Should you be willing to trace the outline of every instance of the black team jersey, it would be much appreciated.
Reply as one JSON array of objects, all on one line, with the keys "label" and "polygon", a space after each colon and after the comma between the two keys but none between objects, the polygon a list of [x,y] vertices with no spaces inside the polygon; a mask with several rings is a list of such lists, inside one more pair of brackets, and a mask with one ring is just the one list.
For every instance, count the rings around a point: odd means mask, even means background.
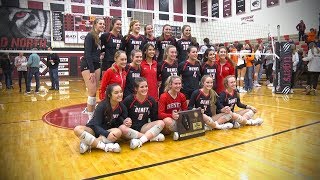
[{"label": "black team jersey", "polygon": [[117,51],[119,50],[121,45],[122,35],[118,34],[120,35],[116,36],[109,32],[102,34],[100,38],[101,40],[101,46],[102,46],[105,53],[104,58],[102,62],[102,69],[104,72],[107,68],[106,62],[112,62],[108,64],[112,64],[114,61],[114,56],[116,52]]},{"label": "black team jersey", "polygon": [[157,49],[157,39],[153,37],[152,39],[148,38],[146,38],[147,43],[154,45],[155,49]]},{"label": "black team jersey", "polygon": [[176,75],[178,75],[178,63],[176,61],[172,64],[170,64],[166,61],[162,61],[164,62],[158,63],[157,72],[158,80],[161,80],[161,85],[159,90],[160,96],[163,93],[165,85],[165,82],[169,76]]},{"label": "black team jersey", "polygon": [[164,51],[167,45],[171,45],[176,46],[176,42],[175,38],[171,37],[167,39],[161,40],[160,39],[158,36],[157,41],[157,48],[159,52],[159,55],[157,59],[158,62],[162,62],[163,60]]},{"label": "black team jersey", "polygon": [[86,126],[90,127],[95,133],[95,136],[98,137],[101,135],[108,137],[109,133],[107,130],[113,128],[117,128],[121,125],[122,125],[125,118],[127,118],[127,113],[128,115],[127,108],[120,102],[112,111],[112,119],[110,119],[105,116],[105,112],[107,105],[106,101],[101,101],[97,106],[94,112],[93,118],[88,122]]},{"label": "black team jersey", "polygon": [[205,114],[211,117],[212,115],[210,103],[210,99],[211,99],[210,93],[207,95],[206,95],[199,89],[197,90],[195,90],[192,94],[189,102],[188,109],[199,108],[199,107],[204,110],[204,114]]},{"label": "black team jersey", "polygon": [[206,75],[210,75],[213,79],[214,86],[212,87],[215,88],[216,86],[216,79],[217,65],[214,63],[211,65],[207,63],[203,63],[205,64],[202,64],[201,71],[202,76]]},{"label": "black team jersey", "polygon": [[126,83],[124,91],[124,97],[130,96],[129,95],[134,93],[134,84],[135,78],[140,77],[141,75],[141,70],[139,66],[139,68],[135,68],[133,67],[129,64],[128,64],[125,69],[125,70],[127,74],[126,79]]},{"label": "black team jersey", "polygon": [[234,112],[235,105],[236,105],[240,108],[244,108],[245,109],[247,105],[241,103],[240,98],[237,92],[238,91],[233,90],[233,92],[231,94],[229,93],[225,90],[220,93],[218,99],[218,104],[217,109],[218,113],[221,113],[221,109],[226,106],[228,106],[230,107],[232,112]]},{"label": "black team jersey", "polygon": [[147,41],[146,42],[146,37],[143,35],[134,36],[130,34],[128,38],[127,39],[127,35],[122,38],[122,43],[120,49],[125,51],[127,56],[127,60],[129,64],[131,61],[131,56],[130,58],[131,51],[135,49],[136,50],[142,50]]},{"label": "black team jersey", "polygon": [[195,64],[192,64],[188,61],[184,61],[179,64],[178,70],[178,74],[181,75],[182,79],[182,83],[183,83],[181,91],[186,95],[187,99],[190,99],[192,92],[198,89],[199,89],[199,84],[201,77],[201,75],[200,71],[201,67],[199,61],[195,61]]},{"label": "black team jersey", "polygon": [[126,107],[128,110],[128,117],[130,117],[132,121],[132,125],[131,128],[135,130],[140,131],[142,126],[147,123],[148,123],[149,119],[153,121],[157,120],[158,114],[158,109],[156,101],[150,96],[149,96],[142,102],[141,102],[132,94],[125,98],[123,102]]},{"label": "black team jersey", "polygon": [[188,56],[187,58],[187,50],[191,45],[194,46],[194,44],[192,44],[191,40],[187,39],[182,39],[184,38],[180,39],[179,39],[176,44],[177,51],[178,55],[177,60],[178,58],[178,63],[180,63],[187,60]]}]

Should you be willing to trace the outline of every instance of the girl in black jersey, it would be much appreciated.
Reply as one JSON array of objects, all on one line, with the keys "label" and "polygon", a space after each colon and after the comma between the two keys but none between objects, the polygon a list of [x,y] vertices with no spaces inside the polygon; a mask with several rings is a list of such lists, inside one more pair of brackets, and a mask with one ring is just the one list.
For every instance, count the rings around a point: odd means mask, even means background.
[{"label": "girl in black jersey", "polygon": [[101,67],[102,73],[112,66],[111,65],[114,63],[114,55],[120,48],[122,36],[120,33],[121,33],[121,29],[122,25],[121,19],[115,18],[111,21],[110,31],[101,35],[100,40],[101,38],[101,45],[105,53],[104,56],[104,60],[103,58]]},{"label": "girl in black jersey", "polygon": [[203,113],[203,119],[206,124],[206,130],[210,130],[214,128],[219,129],[228,129],[233,127],[233,123],[225,123],[227,122],[231,119],[231,115],[226,113],[216,113],[217,97],[216,91],[212,90],[213,84],[213,80],[212,76],[208,75],[204,75],[201,80],[201,84],[204,86],[200,89],[196,90],[192,93],[188,107],[188,109],[199,108],[199,107],[202,109]]},{"label": "girl in black jersey", "polygon": [[138,20],[134,20],[130,22],[128,34],[127,35],[123,37],[122,42],[120,49],[125,51],[127,55],[128,59],[128,62],[131,62],[130,55],[131,51],[135,49],[136,50],[142,50],[142,49],[146,43],[146,39],[144,35],[140,35],[140,24]]},{"label": "girl in black jersey", "polygon": [[[218,108],[218,112],[230,113],[233,117],[231,119],[235,122],[234,127],[238,127],[241,125],[260,125],[264,122],[261,118],[256,118],[254,121],[252,118],[257,111],[257,109],[252,106],[246,105],[242,103],[241,103],[239,94],[236,90],[236,80],[234,75],[230,75],[225,78],[223,82],[225,87],[225,91],[221,92],[219,95],[218,101],[219,105]],[[235,112],[234,111],[235,106],[236,104],[239,108],[243,108],[244,109],[239,111]]]},{"label": "girl in black jersey", "polygon": [[177,46],[176,45],[176,41],[174,37],[173,38],[172,33],[171,26],[169,24],[165,24],[163,27],[162,33],[160,37],[157,38],[157,48],[159,52],[159,55],[157,59],[158,62],[161,62],[166,59],[164,57],[166,47],[169,45]]},{"label": "girl in black jersey", "polygon": [[190,99],[192,92],[198,89],[199,89],[199,83],[201,78],[201,74],[200,71],[201,67],[200,63],[197,58],[198,54],[197,52],[197,48],[194,46],[189,46],[188,51],[187,49],[188,55],[188,59],[185,61],[180,63],[178,67],[178,74],[182,77],[182,81],[183,85],[181,92],[184,93],[188,101]]},{"label": "girl in black jersey", "polygon": [[217,87],[216,86],[216,78],[217,66],[216,61],[215,52],[214,50],[209,48],[210,49],[207,49],[203,55],[203,63],[201,68],[201,72],[202,76],[205,75],[210,75],[213,79],[213,88]]},{"label": "girl in black jersey", "polygon": [[141,76],[141,67],[140,67],[142,60],[142,51],[140,50],[132,50],[131,52],[131,56],[132,62],[126,66],[125,70],[127,75],[126,78],[126,83],[124,91],[124,97],[126,97],[134,93],[134,83],[135,79]]},{"label": "girl in black jersey", "polygon": [[132,124],[129,126],[121,125],[120,128],[124,137],[128,139],[131,139],[130,144],[130,148],[134,149],[142,146],[142,144],[148,141],[164,141],[165,139],[164,135],[160,133],[164,126],[164,122],[161,120],[157,120],[158,116],[157,110],[157,104],[152,96],[148,96],[148,85],[146,79],[142,78],[136,78],[134,84],[135,90],[135,94],[132,94],[126,97],[123,102],[128,110],[128,117],[131,118]]},{"label": "girl in black jersey", "polygon": [[188,25],[184,25],[182,28],[182,37],[181,39],[177,41],[176,45],[178,54],[178,63],[180,63],[187,60],[188,57],[187,50],[189,47],[190,46],[195,46],[197,45],[196,38],[192,37],[191,34],[191,27]]},{"label": "girl in black jersey", "polygon": [[154,36],[154,30],[152,25],[150,24],[149,24],[145,26],[144,29],[146,39],[147,43],[152,44],[156,49],[157,45],[157,41],[155,37]]},{"label": "girl in black jersey", "polygon": [[164,91],[165,83],[168,77],[174,75],[178,75],[178,64],[176,61],[177,54],[176,47],[172,45],[168,45],[165,49],[164,54],[164,61],[160,63],[158,63],[157,72],[158,79],[161,80],[161,86],[160,84],[159,94],[162,94]]},{"label": "girl in black jersey", "polygon": [[100,67],[101,43],[99,37],[99,33],[103,32],[105,27],[104,19],[100,19],[98,18],[94,20],[92,29],[87,35],[85,38],[84,49],[84,57],[82,61],[81,62],[81,73],[85,83],[86,87],[88,90],[87,106],[85,110],[88,115],[89,120],[92,118],[96,103],[96,95],[97,87],[99,86],[99,82],[101,71]]},{"label": "girl in black jersey", "polygon": [[74,128],[74,133],[81,139],[80,146],[80,152],[81,154],[87,151],[90,146],[110,152],[120,152],[120,147],[118,143],[114,143],[117,139],[121,137],[121,131],[118,127],[123,124],[128,125],[131,120],[127,118],[127,110],[125,106],[121,103],[123,95],[122,90],[120,86],[116,84],[112,84],[107,87],[105,100],[101,101],[98,105],[94,113],[93,119],[90,120],[85,126],[79,125]]}]

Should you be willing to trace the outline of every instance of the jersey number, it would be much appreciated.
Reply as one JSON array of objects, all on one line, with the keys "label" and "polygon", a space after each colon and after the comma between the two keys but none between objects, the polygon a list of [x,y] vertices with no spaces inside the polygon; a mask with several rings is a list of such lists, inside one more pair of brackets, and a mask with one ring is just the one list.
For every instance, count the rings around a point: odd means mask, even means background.
[{"label": "jersey number", "polygon": [[138,118],[136,119],[141,120],[142,120],[144,114],[139,114]]}]

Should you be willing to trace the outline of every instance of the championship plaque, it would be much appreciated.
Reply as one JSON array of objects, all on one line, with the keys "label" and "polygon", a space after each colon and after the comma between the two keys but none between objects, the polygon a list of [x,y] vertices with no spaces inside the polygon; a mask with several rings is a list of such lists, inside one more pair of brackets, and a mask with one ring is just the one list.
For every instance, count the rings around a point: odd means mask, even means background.
[{"label": "championship plaque", "polygon": [[175,140],[183,140],[195,137],[202,136],[206,133],[205,132],[204,126],[205,124],[203,120],[203,116],[200,108],[197,109],[184,111],[177,112],[179,113],[179,118],[177,121],[177,132],[174,132],[176,137]]}]

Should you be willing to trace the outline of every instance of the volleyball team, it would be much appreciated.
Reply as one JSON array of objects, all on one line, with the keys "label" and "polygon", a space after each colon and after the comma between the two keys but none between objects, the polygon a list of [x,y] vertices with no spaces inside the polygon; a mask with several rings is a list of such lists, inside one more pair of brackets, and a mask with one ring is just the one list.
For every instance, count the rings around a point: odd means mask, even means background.
[{"label": "volleyball team", "polygon": [[[197,108],[201,108],[206,130],[238,128],[245,125],[261,125],[264,121],[260,118],[252,119],[257,110],[255,107],[242,103],[236,89],[235,69],[233,63],[228,57],[226,47],[220,47],[216,52],[210,48],[205,51],[202,64],[198,59],[198,51],[196,39],[191,36],[191,28],[187,25],[182,26],[182,39],[176,40],[171,34],[171,25],[164,25],[162,35],[156,39],[153,35],[153,28],[151,24],[144,27],[145,36],[140,34],[140,24],[137,20],[130,21],[129,31],[125,36],[121,35],[122,19],[113,19],[109,32],[103,33],[105,29],[104,19],[95,19],[91,32],[86,35],[84,46],[85,50],[84,57],[81,63],[82,74],[88,93],[86,112],[90,118],[85,126],[80,125],[74,128],[74,132],[80,139],[80,153],[86,153],[91,147],[101,149],[107,152],[121,152],[121,147],[115,142],[120,139],[130,140],[130,149],[140,148],[145,143],[151,141],[161,142],[165,140],[165,136],[177,131],[177,121],[179,117],[179,111]],[[100,101],[96,106],[96,95],[97,89]],[[241,110],[235,111],[236,104]],[[100,82],[101,72],[103,77]]]}]

